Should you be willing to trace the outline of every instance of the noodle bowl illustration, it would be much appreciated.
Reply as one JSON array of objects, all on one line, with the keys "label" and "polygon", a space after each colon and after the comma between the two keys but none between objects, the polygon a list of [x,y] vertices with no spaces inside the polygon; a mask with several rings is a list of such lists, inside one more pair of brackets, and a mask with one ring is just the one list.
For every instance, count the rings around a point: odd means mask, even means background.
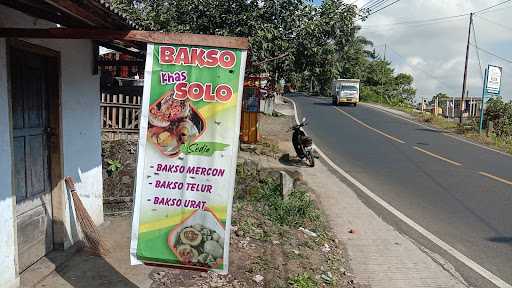
[{"label": "noodle bowl illustration", "polygon": [[157,149],[166,156],[171,157],[175,157],[179,155],[181,151],[181,145],[195,142],[202,134],[206,129],[206,122],[202,115],[193,107],[189,100],[179,100],[174,98],[174,90],[172,89],[165,93],[154,103],[150,105],[148,118],[149,118],[148,136]]},{"label": "noodle bowl illustration", "polygon": [[187,218],[171,230],[168,236],[168,245],[179,259],[181,264],[209,268],[217,268],[223,263],[224,255],[224,243],[225,229],[216,215],[210,209],[203,210],[196,210]]}]

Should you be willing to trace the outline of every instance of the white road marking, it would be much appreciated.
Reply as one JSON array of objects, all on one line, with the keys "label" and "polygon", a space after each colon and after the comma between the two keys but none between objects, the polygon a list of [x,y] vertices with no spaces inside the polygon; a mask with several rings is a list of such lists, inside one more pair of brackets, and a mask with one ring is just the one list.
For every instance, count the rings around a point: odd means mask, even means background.
[{"label": "white road marking", "polygon": [[[331,160],[314,144],[314,148],[320,155],[332,168],[358,188],[369,197],[408,225],[452,256],[500,288],[512,288],[512,286],[503,280],[475,262],[445,242],[424,228],[402,213],[381,198],[375,194],[338,166]],[[299,123],[295,101],[285,97],[287,99],[293,104],[296,122]]]},{"label": "white road marking", "polygon": [[480,171],[479,174],[501,182],[509,185],[512,185],[512,181],[510,181],[488,173]]},{"label": "white road marking", "polygon": [[359,120],[353,116],[346,112],[336,107],[335,108],[335,109],[349,117],[361,125],[382,135],[394,141],[404,144],[405,142],[388,134],[370,126],[363,122]]},{"label": "white road marking", "polygon": [[457,136],[444,132],[441,130],[415,121],[395,114],[391,112],[385,110],[374,106],[375,105],[367,105],[363,103],[364,106],[377,110],[378,110],[391,116],[417,125],[428,129],[436,131],[441,132],[441,134],[446,136],[478,147],[481,148],[495,152],[505,156],[512,157],[512,155],[508,153],[489,147],[482,144],[476,143],[472,141],[468,140],[465,139],[459,136]]},{"label": "white road marking", "polygon": [[413,146],[413,148],[417,150],[422,152],[431,156],[447,162],[453,164],[453,165],[462,166],[462,164],[448,159],[441,156],[428,151],[420,148],[416,146]]}]

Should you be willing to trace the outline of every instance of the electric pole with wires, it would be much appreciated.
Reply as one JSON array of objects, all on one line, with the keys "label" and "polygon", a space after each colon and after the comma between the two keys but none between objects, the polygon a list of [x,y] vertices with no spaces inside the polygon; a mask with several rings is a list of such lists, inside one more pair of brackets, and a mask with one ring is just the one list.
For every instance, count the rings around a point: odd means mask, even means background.
[{"label": "electric pole with wires", "polygon": [[463,116],[465,108],[464,101],[465,101],[464,97],[466,93],[467,85],[467,78],[469,54],[470,43],[471,31],[473,23],[473,13],[470,13],[470,18],[468,35],[467,42],[465,61],[465,66],[464,71],[463,82],[461,100],[459,122],[462,126],[463,122]]}]

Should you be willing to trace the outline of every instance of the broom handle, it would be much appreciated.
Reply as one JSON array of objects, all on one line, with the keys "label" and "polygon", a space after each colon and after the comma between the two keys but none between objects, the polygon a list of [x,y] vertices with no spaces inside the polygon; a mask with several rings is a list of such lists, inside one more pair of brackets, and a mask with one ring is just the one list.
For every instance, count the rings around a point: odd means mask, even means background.
[{"label": "broom handle", "polygon": [[65,178],[65,182],[68,189],[71,193],[75,192],[77,191],[75,185],[74,179],[70,176],[66,176]]}]

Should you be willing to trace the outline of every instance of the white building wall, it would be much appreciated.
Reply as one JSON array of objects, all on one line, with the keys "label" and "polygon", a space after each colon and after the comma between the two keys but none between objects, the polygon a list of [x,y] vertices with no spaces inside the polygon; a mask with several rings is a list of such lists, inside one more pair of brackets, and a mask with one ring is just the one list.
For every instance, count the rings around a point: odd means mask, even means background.
[{"label": "white building wall", "polygon": [[17,253],[16,246],[15,221],[14,217],[15,213],[15,199],[11,188],[13,185],[12,176],[12,153],[11,144],[12,144],[10,124],[10,103],[8,95],[6,61],[5,46],[6,44],[4,39],[0,39],[0,226],[2,230],[0,234],[0,281],[3,287],[14,287],[18,286],[19,282],[16,271],[16,257]]},{"label": "white building wall", "polygon": [[[60,64],[61,74],[60,84],[61,98],[62,158],[64,175],[74,177],[78,184],[77,189],[84,205],[97,224],[103,223],[102,188],[101,132],[100,105],[100,83],[99,75],[92,75],[93,65],[93,42],[88,40],[46,39],[20,39],[61,52]],[[6,48],[4,39],[0,39],[0,160],[0,179],[1,187],[8,187],[0,190],[0,224],[3,230],[0,234],[0,264],[13,262],[16,254],[13,247],[13,224],[14,217],[12,184],[11,175],[12,159],[11,145],[10,126],[7,121],[10,117],[7,93]],[[56,24],[32,17],[4,6],[0,4],[0,27],[41,28],[56,27]],[[79,232],[78,223],[75,217],[71,197],[66,191],[61,191],[66,195],[65,224],[68,239],[64,246],[68,247],[78,239]],[[10,265],[0,265],[0,283],[6,283],[3,278],[10,270],[3,273]]]}]

